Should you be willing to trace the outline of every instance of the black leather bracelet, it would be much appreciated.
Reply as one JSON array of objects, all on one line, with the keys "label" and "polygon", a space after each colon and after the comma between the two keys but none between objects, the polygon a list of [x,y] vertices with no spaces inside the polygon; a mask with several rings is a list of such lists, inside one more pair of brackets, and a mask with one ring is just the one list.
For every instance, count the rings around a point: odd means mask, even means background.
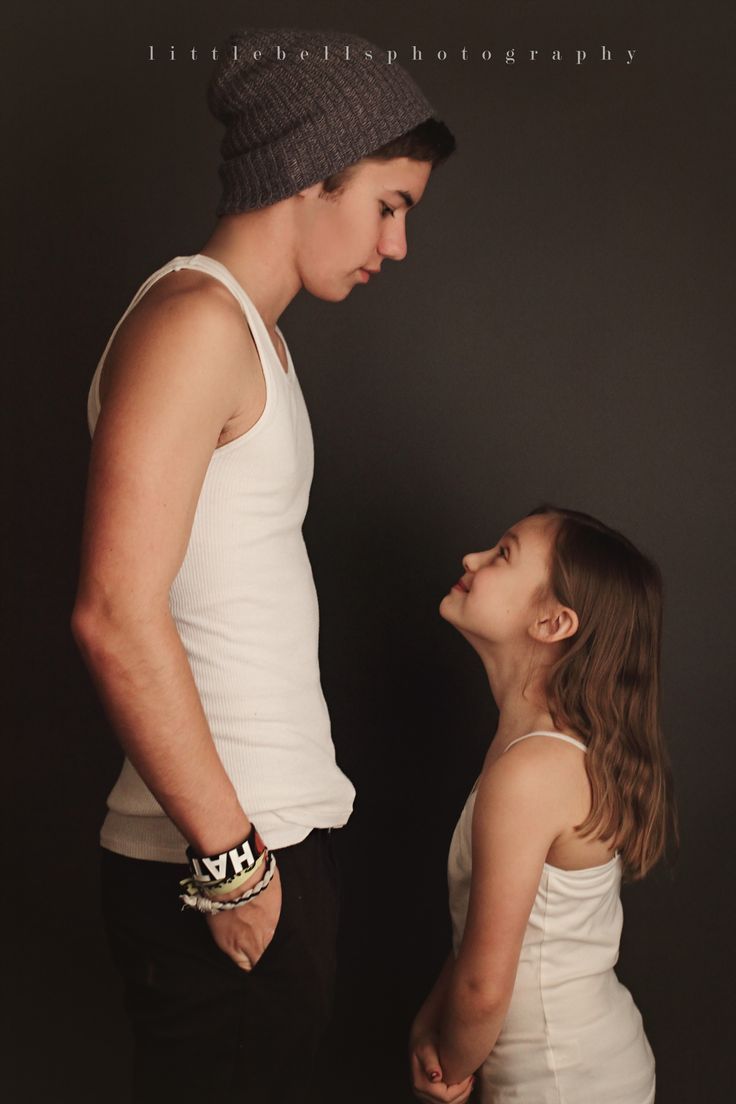
[{"label": "black leather bracelet", "polygon": [[241,843],[217,855],[205,856],[197,855],[191,846],[187,848],[186,854],[193,880],[199,885],[212,887],[220,885],[243,873],[246,873],[254,868],[266,846],[253,825],[248,837]]}]

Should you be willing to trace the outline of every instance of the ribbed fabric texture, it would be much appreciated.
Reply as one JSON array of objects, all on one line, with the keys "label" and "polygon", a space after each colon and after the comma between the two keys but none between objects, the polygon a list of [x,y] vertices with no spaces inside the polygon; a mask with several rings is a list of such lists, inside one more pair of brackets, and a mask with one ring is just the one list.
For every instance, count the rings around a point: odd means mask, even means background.
[{"label": "ribbed fabric texture", "polygon": [[[496,1045],[480,1070],[477,1092],[480,1104],[641,1104],[653,1104],[655,1093],[654,1059],[639,1014],[630,994],[615,976],[623,919],[620,897],[621,859],[617,855],[606,864],[570,872],[545,863],[525,933],[511,1002]],[[455,954],[459,949],[466,922],[472,874],[472,823],[476,792],[472,790],[453,834],[448,863],[449,896]],[[557,738],[586,750],[583,744],[561,733],[537,732],[529,735]]]},{"label": "ribbed fabric texture", "polygon": [[[285,847],[302,840],[312,828],[343,825],[350,815],[355,790],[336,765],[328,715],[320,683],[318,664],[318,606],[311,570],[301,530],[308,503],[313,467],[313,443],[307,412],[291,359],[285,373],[263,322],[249,298],[224,266],[204,255],[176,258],[153,274],[139,289],[123,319],[152,285],[170,271],[185,267],[204,271],[228,287],[241,306],[258,348],[268,395],[262,417],[246,434],[215,450],[207,470],[185,558],[170,590],[170,610],[184,645],[218,752],[245,810],[270,848]],[[109,812],[100,835],[104,847],[130,857],[183,862],[186,843],[127,760],[108,800]],[[91,433],[99,413],[99,375],[115,331],[99,363],[90,391],[88,410]]]},{"label": "ribbed fabric texture", "polygon": [[386,62],[386,53],[364,39],[343,32],[253,28],[235,32],[224,47],[210,83],[208,98],[212,114],[225,125],[220,172],[223,189],[218,216],[263,207],[287,198],[345,168],[433,116],[433,109],[413,80],[399,64]]}]

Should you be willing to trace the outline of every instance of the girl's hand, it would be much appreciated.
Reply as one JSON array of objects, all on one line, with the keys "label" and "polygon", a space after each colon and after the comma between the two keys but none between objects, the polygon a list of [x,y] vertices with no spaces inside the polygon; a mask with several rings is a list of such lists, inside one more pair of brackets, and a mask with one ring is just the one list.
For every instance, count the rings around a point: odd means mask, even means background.
[{"label": "girl's hand", "polygon": [[427,1031],[421,1033],[413,1032],[410,1044],[410,1053],[412,1084],[414,1095],[426,1104],[462,1104],[469,1099],[476,1079],[471,1076],[461,1083],[449,1086],[444,1083],[442,1071],[437,1050],[438,1036],[437,1031]]}]

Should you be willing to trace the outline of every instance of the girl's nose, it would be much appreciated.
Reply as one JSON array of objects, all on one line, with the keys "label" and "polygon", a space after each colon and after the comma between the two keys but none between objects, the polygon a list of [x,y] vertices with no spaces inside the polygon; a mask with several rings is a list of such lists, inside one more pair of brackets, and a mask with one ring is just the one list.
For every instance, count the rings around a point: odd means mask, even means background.
[{"label": "girl's nose", "polygon": [[462,563],[466,571],[473,573],[490,561],[493,555],[493,550],[490,549],[485,551],[466,554],[463,558]]},{"label": "girl's nose", "polygon": [[477,561],[478,553],[469,553],[464,556],[462,560],[462,565],[465,571],[472,574],[476,569],[477,565]]}]

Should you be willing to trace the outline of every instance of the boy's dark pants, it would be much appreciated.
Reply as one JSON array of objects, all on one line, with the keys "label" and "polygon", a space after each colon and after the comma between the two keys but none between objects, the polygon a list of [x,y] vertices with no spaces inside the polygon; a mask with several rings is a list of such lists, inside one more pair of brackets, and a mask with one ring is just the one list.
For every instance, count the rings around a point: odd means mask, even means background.
[{"label": "boy's dark pants", "polygon": [[333,996],[339,884],[329,830],[314,830],[303,842],[276,852],[283,893],[281,916],[273,940],[251,973],[243,972],[214,943],[203,915],[180,907],[178,880],[186,876],[187,866],[130,859],[103,850],[102,869],[103,911],[113,957],[124,978],[127,1008],[135,1037],[134,1104],[161,1104],[200,1097],[265,1104],[288,1104],[306,1100],[314,1057],[329,1021]]}]

